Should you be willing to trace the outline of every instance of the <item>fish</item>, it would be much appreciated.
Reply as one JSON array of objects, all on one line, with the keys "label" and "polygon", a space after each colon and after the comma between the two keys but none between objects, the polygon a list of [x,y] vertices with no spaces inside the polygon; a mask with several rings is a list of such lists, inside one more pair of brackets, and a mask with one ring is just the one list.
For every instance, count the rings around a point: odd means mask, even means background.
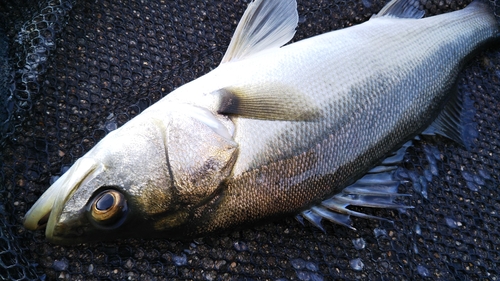
[{"label": "fish", "polygon": [[487,2],[476,0],[462,10],[425,18],[416,0],[392,0],[367,22],[288,44],[294,36],[299,20],[296,0],[255,0],[249,4],[238,25],[220,65],[208,73],[176,89],[119,128],[109,133],[48,188],[24,216],[24,227],[29,230],[45,229],[45,237],[50,243],[73,244],[131,238],[153,238],[183,239],[206,235],[293,215],[322,229],[322,222],[326,220],[355,229],[350,217],[377,218],[348,208],[354,206],[401,209],[411,207],[397,201],[406,194],[397,193],[400,182],[394,173],[412,139],[425,132],[443,135],[465,146],[460,116],[463,105],[455,90],[456,77],[469,57],[488,42],[498,37],[499,25]]}]

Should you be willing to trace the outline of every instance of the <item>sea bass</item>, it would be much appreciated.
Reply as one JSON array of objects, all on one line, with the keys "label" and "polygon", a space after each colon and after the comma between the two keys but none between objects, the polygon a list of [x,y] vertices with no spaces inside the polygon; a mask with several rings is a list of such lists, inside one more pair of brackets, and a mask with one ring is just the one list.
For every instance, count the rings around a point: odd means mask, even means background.
[{"label": "sea bass", "polygon": [[401,146],[428,128],[460,142],[460,100],[453,91],[457,74],[469,55],[497,35],[500,27],[487,4],[477,0],[463,10],[426,18],[415,0],[393,0],[366,23],[306,39],[283,47],[294,35],[298,20],[296,0],[255,0],[248,7],[239,23],[221,64],[211,72],[177,89],[104,138],[82,157],[43,194],[25,216],[24,226],[31,230],[45,228],[46,239],[55,243],[76,243],[132,237],[149,238],[183,238],[203,235],[263,220],[298,214],[320,228],[322,218],[352,227],[350,216],[371,217],[346,208],[351,205],[386,208],[403,208],[395,200],[399,183],[394,176],[394,166],[401,158]]}]

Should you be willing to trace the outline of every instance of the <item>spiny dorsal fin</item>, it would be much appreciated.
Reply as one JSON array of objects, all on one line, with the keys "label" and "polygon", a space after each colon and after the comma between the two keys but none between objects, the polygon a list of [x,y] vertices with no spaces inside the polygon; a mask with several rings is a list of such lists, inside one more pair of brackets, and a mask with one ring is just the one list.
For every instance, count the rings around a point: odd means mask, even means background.
[{"label": "spiny dorsal fin", "polygon": [[321,110],[309,97],[279,83],[269,83],[256,86],[234,87],[229,87],[221,89],[212,93],[217,96],[219,100],[218,113],[228,115],[236,115],[248,118],[268,120],[308,121],[312,121],[321,115]]},{"label": "spiny dorsal fin", "polygon": [[221,62],[223,63],[244,58],[250,56],[266,49],[277,48],[281,47],[293,38],[298,21],[297,5],[295,0],[256,0],[249,4],[238,25],[226,52]]},{"label": "spiny dorsal fin", "polygon": [[424,11],[420,9],[420,2],[417,0],[393,0],[386,4],[378,14],[371,17],[374,18],[385,17],[402,18],[411,18],[418,19],[423,17],[425,13]]}]

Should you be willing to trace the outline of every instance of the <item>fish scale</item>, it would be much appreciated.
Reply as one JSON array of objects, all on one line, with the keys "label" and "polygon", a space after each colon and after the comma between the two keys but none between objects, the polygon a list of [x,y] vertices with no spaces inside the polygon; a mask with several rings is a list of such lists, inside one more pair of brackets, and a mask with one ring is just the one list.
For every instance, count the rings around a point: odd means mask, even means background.
[{"label": "fish scale", "polygon": [[[301,150],[306,149],[345,122],[345,118],[359,107],[373,100],[383,99],[386,103],[372,109],[376,116],[364,118],[375,121],[391,119],[396,120],[394,117],[377,115],[385,111],[382,109],[393,106],[394,110],[404,111],[406,106],[412,105],[417,108],[429,102],[434,93],[444,95],[451,86],[460,67],[462,59],[486,39],[492,36],[487,24],[475,31],[465,30],[478,15],[459,10],[453,19],[436,17],[427,18],[420,26],[417,19],[397,19],[398,24],[394,25],[394,19],[379,19],[370,21],[366,24],[318,36],[283,47],[275,53],[221,67],[209,74],[201,81],[195,79],[193,87],[199,89],[183,89],[177,93],[184,102],[193,103],[192,93],[199,92],[202,87],[215,90],[224,87],[228,81],[250,87],[261,84],[266,85],[270,79],[287,85],[294,90],[308,96],[318,104],[327,103],[321,107],[325,115],[323,120],[315,122],[290,122],[248,119],[235,117],[234,122],[245,129],[237,130],[234,138],[240,144],[240,155],[233,172],[238,174],[265,163],[287,158]],[[400,34],[401,30],[413,35],[410,39]],[[459,49],[456,54],[449,54],[450,49]],[[411,103],[414,98],[423,99],[418,103]],[[328,64],[314,63],[326,60],[332,62]],[[389,96],[386,92],[386,88],[393,88]],[[429,42],[428,46],[418,42]],[[433,32],[434,26],[441,26]],[[377,126],[377,131],[385,127]],[[424,91],[428,96],[418,93]],[[410,128],[411,134],[416,132]],[[292,138],[300,138],[298,142]],[[308,64],[300,63],[307,60]],[[385,130],[391,130],[389,125]],[[305,77],[299,73],[306,73]],[[398,117],[399,112],[393,114]]]},{"label": "fish scale", "polygon": [[[320,229],[323,218],[351,227],[349,215],[372,217],[346,209],[349,205],[394,208],[408,207],[394,202],[398,180],[394,178],[393,161],[381,161],[396,149],[397,160],[404,154],[405,143],[430,126],[449,137],[459,136],[460,116],[453,113],[461,108],[460,99],[454,98],[453,85],[458,72],[468,55],[494,37],[498,31],[498,24],[485,3],[475,2],[463,10],[443,15],[420,19],[423,13],[414,6],[412,0],[393,0],[378,14],[364,24],[324,34],[279,48],[293,37],[298,19],[295,0],[270,1],[256,0],[250,4],[237,28],[220,66],[208,74],[177,89],[120,128],[110,133],[52,185],[26,215],[25,226],[30,229],[45,228],[47,239],[59,243],[74,243],[138,236],[144,238],[160,237],[181,238],[202,235],[262,220],[300,213]],[[101,198],[113,198],[105,210],[99,209]]]}]

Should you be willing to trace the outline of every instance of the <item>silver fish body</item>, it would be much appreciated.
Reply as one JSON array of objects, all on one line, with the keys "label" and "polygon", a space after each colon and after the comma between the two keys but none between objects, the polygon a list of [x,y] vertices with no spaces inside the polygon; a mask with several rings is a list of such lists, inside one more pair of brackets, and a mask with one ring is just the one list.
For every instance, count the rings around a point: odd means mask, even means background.
[{"label": "silver fish body", "polygon": [[258,0],[251,4],[241,21],[252,25],[262,17],[251,12],[268,9],[270,15],[278,18],[267,25],[282,27],[278,42],[269,42],[267,36],[248,44],[247,28],[240,24],[222,64],[211,72],[179,88],[106,137],[83,157],[45,193],[26,215],[25,226],[30,229],[46,227],[46,238],[53,242],[70,243],[129,237],[154,237],[181,238],[205,234],[261,220],[281,217],[308,209],[342,190],[362,176],[390,153],[431,125],[452,97],[452,89],[457,75],[467,56],[498,33],[498,24],[486,4],[475,2],[462,10],[438,16],[420,19],[419,11],[403,12],[395,6],[406,1],[393,1],[379,14],[364,24],[320,35],[279,48],[293,34],[297,20],[295,2],[290,0],[271,2]]}]

